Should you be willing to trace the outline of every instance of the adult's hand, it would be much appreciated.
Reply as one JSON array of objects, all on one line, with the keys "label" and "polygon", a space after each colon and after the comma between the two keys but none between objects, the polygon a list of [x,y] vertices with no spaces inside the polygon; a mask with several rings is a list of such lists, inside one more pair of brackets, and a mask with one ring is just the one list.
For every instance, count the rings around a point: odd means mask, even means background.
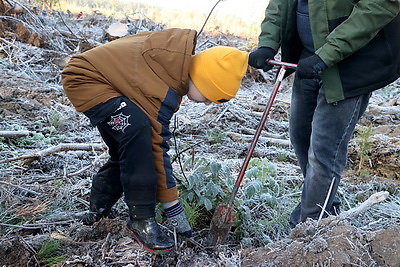
[{"label": "adult's hand", "polygon": [[298,62],[297,69],[296,71],[300,79],[301,78],[310,79],[315,78],[319,78],[322,71],[328,68],[327,67],[326,65],[318,55],[314,54],[315,55],[302,59]]}]

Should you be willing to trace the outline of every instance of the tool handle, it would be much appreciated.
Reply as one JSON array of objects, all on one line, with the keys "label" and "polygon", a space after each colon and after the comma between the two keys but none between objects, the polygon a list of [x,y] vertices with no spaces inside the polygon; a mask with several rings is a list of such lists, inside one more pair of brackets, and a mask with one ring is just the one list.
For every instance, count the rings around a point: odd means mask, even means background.
[{"label": "tool handle", "polygon": [[273,65],[284,67],[286,67],[288,69],[297,69],[297,64],[285,62],[278,61],[276,60],[271,60],[271,59],[267,61],[268,64]]},{"label": "tool handle", "polygon": [[257,129],[245,158],[244,162],[241,169],[231,194],[230,198],[227,204],[228,208],[232,206],[235,197],[242,181],[246,170],[257,143],[262,130],[265,124],[269,113],[279,88],[283,79],[285,73],[288,68],[294,69],[298,68],[296,64],[289,63],[272,60],[267,61],[269,64],[278,65],[282,67],[279,72],[272,92],[269,100],[266,107],[265,111],[264,111],[260,122]]}]

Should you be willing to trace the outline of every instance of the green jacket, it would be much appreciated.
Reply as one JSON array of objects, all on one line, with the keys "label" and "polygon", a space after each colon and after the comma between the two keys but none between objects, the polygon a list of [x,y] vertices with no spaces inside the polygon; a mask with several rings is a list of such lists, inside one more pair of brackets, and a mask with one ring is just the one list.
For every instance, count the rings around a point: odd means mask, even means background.
[{"label": "green jacket", "polygon": [[[400,0],[308,0],[311,29],[315,52],[325,63],[329,67],[321,74],[328,103],[373,91],[389,84],[397,79],[400,75]],[[281,47],[282,60],[294,63],[298,62],[303,48],[297,33],[296,16],[297,0],[271,0],[265,12],[265,18],[261,25],[261,33],[259,37],[259,47],[269,47],[277,50]]]}]

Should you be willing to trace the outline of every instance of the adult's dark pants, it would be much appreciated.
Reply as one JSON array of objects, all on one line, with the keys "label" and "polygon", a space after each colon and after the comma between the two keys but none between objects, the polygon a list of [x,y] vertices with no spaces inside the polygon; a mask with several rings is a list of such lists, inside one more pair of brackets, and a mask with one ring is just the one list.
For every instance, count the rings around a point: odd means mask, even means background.
[{"label": "adult's dark pants", "polygon": [[[307,218],[318,219],[325,201],[328,197],[327,205],[323,214],[323,218],[330,214],[337,215],[340,202],[336,195],[342,174],[346,164],[348,144],[353,134],[356,124],[366,109],[370,97],[370,93],[328,104],[325,98],[324,89],[320,79],[300,79],[296,76],[293,84],[289,126],[290,138],[304,178],[301,201],[292,213],[290,219],[290,223],[292,227],[300,222],[304,222]],[[334,180],[330,195],[328,194],[333,178]]]},{"label": "adult's dark pants", "polygon": [[155,213],[157,177],[155,170],[152,153],[151,125],[149,120],[145,113],[126,97],[118,97],[96,106],[84,114],[97,126],[99,133],[109,149],[109,159],[93,178],[90,199],[91,211],[97,211],[101,209],[109,210],[123,194],[124,199],[129,209],[129,214],[131,218],[146,218],[153,217]]}]

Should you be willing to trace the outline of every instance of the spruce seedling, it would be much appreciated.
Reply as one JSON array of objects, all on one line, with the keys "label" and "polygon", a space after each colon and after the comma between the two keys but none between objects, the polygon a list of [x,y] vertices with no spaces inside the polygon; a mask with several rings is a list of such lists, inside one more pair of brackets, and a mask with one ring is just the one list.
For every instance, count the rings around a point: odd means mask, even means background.
[{"label": "spruce seedling", "polygon": [[357,174],[360,176],[365,177],[368,173],[368,171],[362,169],[365,165],[366,161],[368,161],[368,154],[373,146],[373,143],[371,139],[372,133],[372,125],[369,125],[369,126],[363,129],[359,132],[358,144],[359,148],[358,153],[357,153],[359,157],[359,162],[357,170]]}]

